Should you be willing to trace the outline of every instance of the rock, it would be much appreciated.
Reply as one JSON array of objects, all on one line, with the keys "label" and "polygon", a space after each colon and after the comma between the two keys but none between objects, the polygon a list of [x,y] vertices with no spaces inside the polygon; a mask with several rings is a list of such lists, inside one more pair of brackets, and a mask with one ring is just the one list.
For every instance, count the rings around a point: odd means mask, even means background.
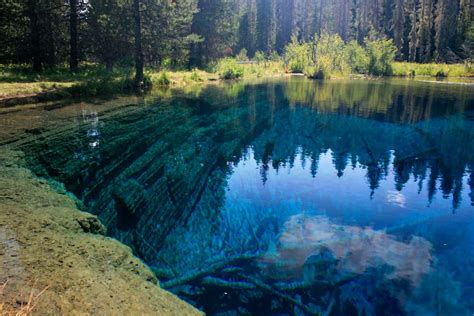
[{"label": "rock", "polygon": [[83,230],[84,232],[89,233],[95,234],[104,235],[106,234],[106,230],[105,226],[101,223],[97,217],[92,215],[85,215],[80,217],[76,218],[76,220],[79,224]]},{"label": "rock", "polygon": [[304,282],[320,282],[322,281],[330,283],[334,282],[334,277],[337,273],[337,260],[332,253],[327,247],[320,246],[313,255],[308,258],[304,264]]},{"label": "rock", "polygon": [[121,205],[123,210],[130,214],[134,214],[138,209],[140,205],[144,200],[145,193],[143,192],[143,188],[137,181],[128,179],[130,180],[119,181],[115,186],[113,192],[114,197],[117,203]]}]

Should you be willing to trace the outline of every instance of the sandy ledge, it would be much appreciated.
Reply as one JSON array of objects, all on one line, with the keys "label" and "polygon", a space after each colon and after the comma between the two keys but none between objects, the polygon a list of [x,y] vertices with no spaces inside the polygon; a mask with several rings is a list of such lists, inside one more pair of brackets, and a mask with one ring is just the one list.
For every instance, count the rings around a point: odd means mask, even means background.
[{"label": "sandy ledge", "polygon": [[36,294],[47,288],[39,299],[33,314],[46,315],[68,314],[72,315],[200,315],[200,312],[170,293],[159,288],[157,280],[148,268],[134,256],[129,248],[115,240],[102,235],[105,229],[95,216],[79,211],[72,199],[53,190],[46,181],[38,178],[27,169],[22,167],[22,153],[0,148],[0,285],[8,282],[0,295],[0,307],[3,303],[3,311],[17,309],[27,301],[30,293]]}]

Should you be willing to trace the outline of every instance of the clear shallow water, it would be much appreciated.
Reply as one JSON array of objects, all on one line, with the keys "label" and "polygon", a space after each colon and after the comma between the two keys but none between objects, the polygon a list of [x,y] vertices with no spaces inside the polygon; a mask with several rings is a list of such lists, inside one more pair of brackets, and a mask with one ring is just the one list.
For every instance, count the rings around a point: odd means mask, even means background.
[{"label": "clear shallow water", "polygon": [[[29,115],[42,118],[38,127],[27,126],[28,137],[8,136],[3,141],[31,153],[28,164],[39,174],[57,179],[84,202],[84,207],[97,214],[107,226],[110,235],[130,245],[138,255],[154,268],[163,285],[209,314],[307,315],[321,311],[333,315],[471,315],[474,311],[474,92],[472,87],[400,81],[332,81],[324,83],[294,78],[255,84],[222,85],[172,93],[139,101],[122,102],[120,106],[82,104],[63,109],[43,109]],[[14,125],[12,117],[4,116],[4,121]]]}]

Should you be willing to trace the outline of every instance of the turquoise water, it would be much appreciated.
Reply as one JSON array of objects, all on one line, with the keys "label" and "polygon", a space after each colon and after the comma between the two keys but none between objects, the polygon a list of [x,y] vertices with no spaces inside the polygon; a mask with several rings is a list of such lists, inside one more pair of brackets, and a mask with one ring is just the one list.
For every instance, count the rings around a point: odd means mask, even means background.
[{"label": "turquoise water", "polygon": [[126,243],[154,269],[163,286],[211,315],[309,315],[321,312],[330,315],[473,315],[474,304],[474,91],[472,87],[408,81],[336,81],[322,82],[291,78],[252,84],[239,83],[172,92],[115,107],[87,104],[73,107],[67,116],[55,115],[54,108],[40,113],[49,124],[34,133],[35,141],[19,140],[17,146],[34,154],[28,157],[30,166],[39,174],[60,181],[84,203],[84,208],[98,215],[108,228],[108,234]]}]

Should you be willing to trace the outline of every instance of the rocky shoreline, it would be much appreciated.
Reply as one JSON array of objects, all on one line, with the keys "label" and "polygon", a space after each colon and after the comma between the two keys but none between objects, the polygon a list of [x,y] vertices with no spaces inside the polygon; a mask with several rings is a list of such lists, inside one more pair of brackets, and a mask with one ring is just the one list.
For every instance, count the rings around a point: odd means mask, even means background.
[{"label": "rocky shoreline", "polygon": [[66,314],[71,315],[98,314],[105,315],[128,314],[153,315],[200,315],[199,311],[170,293],[160,288],[157,280],[149,268],[133,255],[130,248],[113,239],[104,236],[105,228],[95,216],[80,211],[71,197],[54,190],[46,181],[38,178],[29,170],[22,167],[23,157],[21,152],[1,148],[0,153],[0,286],[0,308],[0,312],[17,311],[28,303],[31,294],[35,299],[33,313],[44,315]]}]

